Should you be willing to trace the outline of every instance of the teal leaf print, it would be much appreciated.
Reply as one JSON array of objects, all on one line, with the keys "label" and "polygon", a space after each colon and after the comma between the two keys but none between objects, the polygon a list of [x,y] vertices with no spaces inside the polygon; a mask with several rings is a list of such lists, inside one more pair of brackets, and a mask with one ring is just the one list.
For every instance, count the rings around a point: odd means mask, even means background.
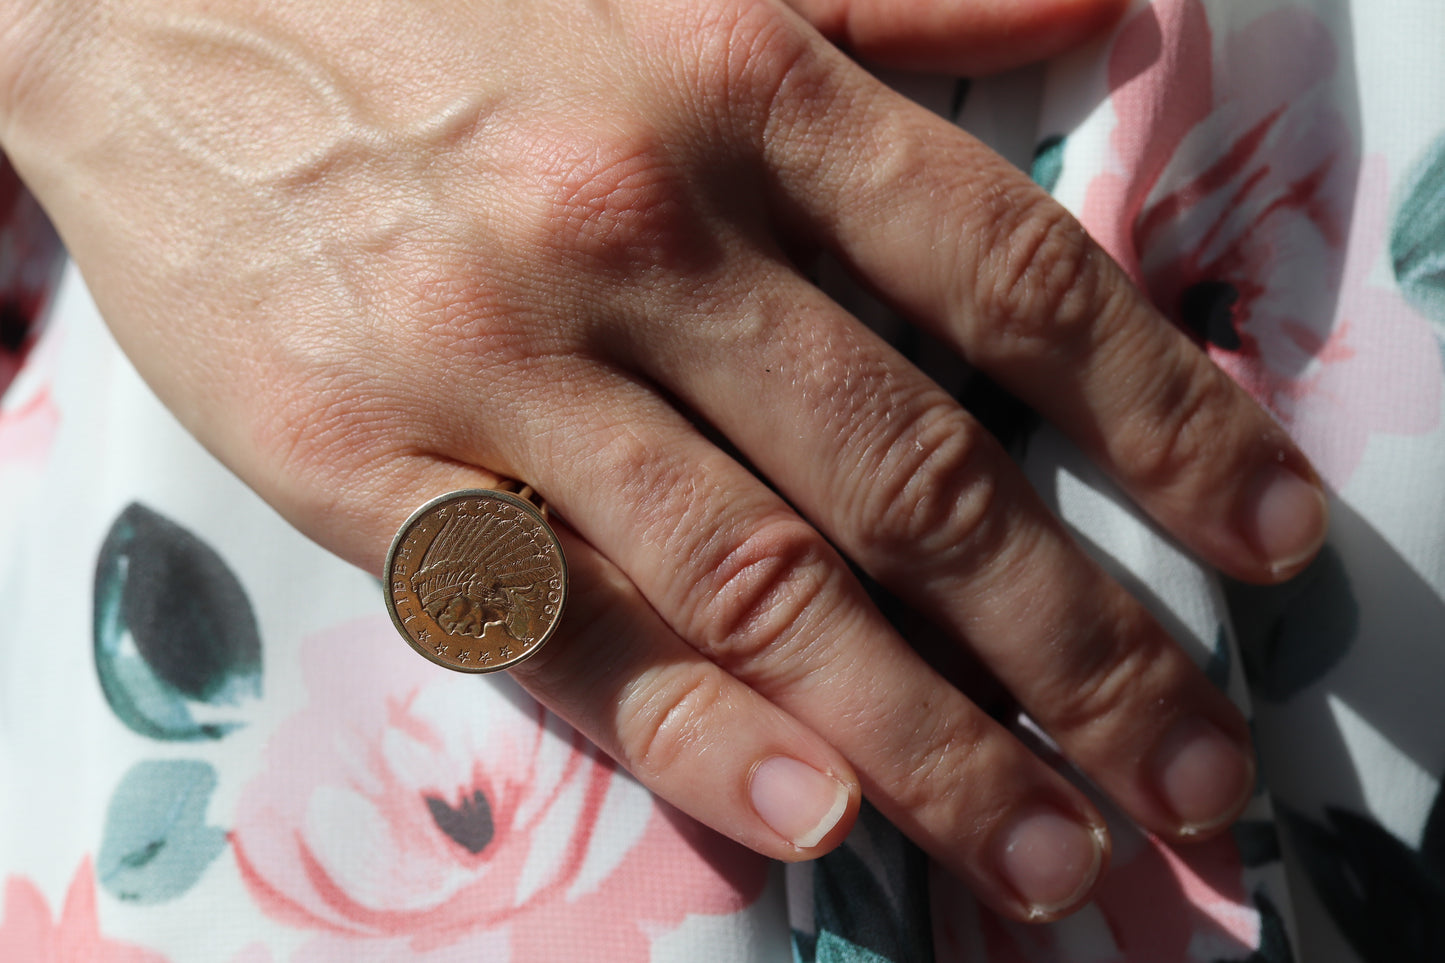
[{"label": "teal leaf print", "polygon": [[1244,667],[1253,691],[1267,701],[1283,702],[1320,679],[1345,656],[1359,628],[1358,606],[1342,560],[1336,550],[1327,544],[1311,565],[1293,580],[1277,586],[1258,586],[1225,580],[1225,593],[1238,638]]},{"label": "teal leaf print", "polygon": [[1404,296],[1435,325],[1437,334],[1445,340],[1445,135],[1441,135],[1428,149],[1412,173],[1407,177],[1391,228],[1390,253],[1395,277]]},{"label": "teal leaf print", "polygon": [[1277,827],[1273,821],[1265,820],[1241,820],[1234,825],[1231,831],[1243,865],[1250,868],[1257,868],[1280,861],[1282,857]]},{"label": "teal leaf print", "polygon": [[1216,630],[1214,645],[1209,659],[1203,670],[1209,681],[1222,691],[1228,690],[1232,667],[1231,648],[1224,625],[1219,625]]},{"label": "teal leaf print", "polygon": [[118,899],[145,904],[159,903],[179,896],[191,888],[226,845],[225,831],[205,824],[205,812],[217,780],[214,769],[205,762],[190,760],[148,760],[131,767],[112,796],[97,861],[97,875],[102,888]]},{"label": "teal leaf print", "polygon": [[1035,149],[1031,167],[1031,178],[1047,191],[1053,193],[1062,174],[1065,139],[1062,135],[1053,135],[1044,139]]},{"label": "teal leaf print", "polygon": [[[930,963],[934,959],[928,894],[926,857],[877,811],[865,802],[854,830],[841,847],[813,862],[814,934],[794,933],[794,957],[801,963]],[[866,863],[859,850],[868,851],[872,859]]]},{"label": "teal leaf print", "polygon": [[[812,955],[805,958],[816,963],[893,963],[889,959],[863,947],[861,947],[830,931],[824,931],[816,937],[816,941],[811,950]],[[795,959],[800,958],[795,951]]]},{"label": "teal leaf print", "polygon": [[1286,827],[1294,840],[1303,867],[1335,925],[1365,963],[1433,963],[1445,959],[1445,887],[1437,870],[1415,851],[1368,818],[1345,810],[1331,807],[1325,810],[1327,825],[1321,825],[1289,809],[1280,810]]},{"label": "teal leaf print", "polygon": [[185,528],[134,502],[115,520],[100,551],[95,580],[93,639],[97,672],[104,693],[115,714],[134,731],[154,739],[178,741],[219,738],[240,725],[237,721],[197,720],[195,709],[235,705],[261,694],[261,643],[252,608],[237,578],[213,550]]},{"label": "teal leaf print", "polygon": [[1426,824],[1420,848],[1422,857],[1439,879],[1445,879],[1445,791],[1437,794]]},{"label": "teal leaf print", "polygon": [[949,117],[956,121],[958,121],[972,89],[972,82],[970,78],[956,78],[950,101]]}]

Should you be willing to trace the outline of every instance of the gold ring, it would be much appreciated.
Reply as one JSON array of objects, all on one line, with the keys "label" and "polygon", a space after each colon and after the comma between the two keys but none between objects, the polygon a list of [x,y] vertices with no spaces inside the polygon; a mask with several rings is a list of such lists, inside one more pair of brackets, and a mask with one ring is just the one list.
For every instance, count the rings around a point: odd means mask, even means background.
[{"label": "gold ring", "polygon": [[567,600],[568,570],[559,540],[548,523],[546,503],[528,485],[506,481],[497,489],[470,489],[446,493],[422,505],[399,527],[386,559],[386,605],[396,628],[415,650],[434,663],[461,672],[482,673],[511,668],[535,653],[554,634]]}]

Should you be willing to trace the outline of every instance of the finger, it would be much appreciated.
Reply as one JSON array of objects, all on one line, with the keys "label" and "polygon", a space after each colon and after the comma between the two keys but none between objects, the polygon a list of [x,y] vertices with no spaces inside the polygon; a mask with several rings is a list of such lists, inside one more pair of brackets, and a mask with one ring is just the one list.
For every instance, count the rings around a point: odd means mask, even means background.
[{"label": "finger", "polygon": [[539,453],[523,469],[546,491],[552,505],[629,577],[670,628],[715,664],[827,739],[854,766],[870,799],[916,841],[973,885],[984,899],[1013,917],[1040,918],[1059,914],[1082,899],[1103,866],[1107,847],[1102,821],[1082,795],[923,663],[877,612],[842,560],[821,536],[757,479],[711,445],[648,388],[623,379],[607,388],[594,381],[584,403],[560,412],[537,411],[538,422],[572,426],[532,446]]},{"label": "finger", "polygon": [[[814,64],[794,70],[797,97],[781,98],[762,150],[776,168],[781,203],[810,230],[833,241],[841,255],[891,300],[1068,433],[1154,517],[1205,559],[1236,578],[1275,583],[1298,572],[1321,546],[1327,521],[1324,497],[1311,467],[1282,429],[1153,308],[1072,217],[1022,175],[970,137],[854,72],[849,78],[822,63],[832,56],[822,51]],[[841,101],[855,108],[845,115],[828,107]]]},{"label": "finger", "polygon": [[1126,0],[787,0],[824,34],[867,61],[901,68],[973,75],[997,72],[1053,56],[1085,40],[1112,24],[1127,6]]},{"label": "finger", "polygon": [[[937,385],[789,268],[760,258],[738,276],[735,302],[750,311],[743,323],[719,323],[715,317],[678,312],[631,340],[631,361],[708,419],[850,558],[974,650],[1077,765],[1146,828],[1174,838],[1216,832],[1235,817],[1251,795],[1253,767],[1245,721],[1151,617],[1076,546],[995,441]],[[704,341],[719,349],[723,362],[699,363]]]},{"label": "finger", "polygon": [[[855,819],[862,792],[849,764],[824,739],[706,659],[671,632],[617,569],[561,522],[553,522],[568,561],[570,580],[567,610],[555,636],[533,656],[509,670],[536,698],[618,761],[646,787],[704,824],[764,855],[788,861],[818,856],[840,843]],[[469,466],[418,455],[393,460],[371,475],[371,489],[356,515],[369,550],[361,561],[373,572],[385,568],[377,550],[389,541],[388,529],[430,496],[457,489],[495,487],[500,477]]]},{"label": "finger", "polygon": [[[999,911],[1020,919],[1052,919],[1082,902],[1107,862],[1108,839],[1102,818],[1078,791],[924,665],[876,614],[851,575],[821,539],[752,479],[698,439],[644,428],[639,440],[651,451],[677,454],[656,459],[659,475],[681,484],[659,486],[637,476],[637,462],[614,460],[616,450],[548,443],[530,478],[550,477],[556,464],[566,465],[557,486],[542,489],[564,517],[601,519],[590,534],[642,574],[631,578],[562,527],[573,583],[563,631],[519,670],[522,682],[670,803],[764,854],[787,860],[817,855],[839,842],[856,811],[849,766],[874,804]],[[334,462],[327,469],[353,479],[333,502],[315,503],[315,483],[277,496],[294,521],[347,531],[362,550],[352,560],[378,571],[391,526],[434,492],[490,484],[497,477],[450,460],[414,454],[382,458],[368,467]],[[848,788],[848,804],[833,829],[823,829],[822,797],[834,800],[834,779]],[[654,422],[647,408],[630,411],[613,396],[596,407],[636,427]],[[578,439],[611,437],[612,427],[575,433]],[[673,496],[634,501],[628,493],[644,490]],[[650,599],[631,586],[635,580],[654,589]],[[771,522],[758,519],[760,504],[773,514]]]}]

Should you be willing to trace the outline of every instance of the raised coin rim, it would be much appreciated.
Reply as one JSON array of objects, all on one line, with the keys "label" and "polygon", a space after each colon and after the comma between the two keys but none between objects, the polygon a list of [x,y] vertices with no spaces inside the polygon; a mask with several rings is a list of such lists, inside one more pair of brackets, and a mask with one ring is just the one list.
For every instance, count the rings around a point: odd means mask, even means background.
[{"label": "raised coin rim", "polygon": [[[415,651],[432,663],[452,671],[469,674],[488,674],[507,670],[531,658],[553,635],[563,616],[569,593],[569,576],[565,554],[555,532],[541,512],[534,504],[512,493],[491,489],[462,489],[436,496],[414,510],[397,530],[386,555],[382,586],[387,611],[398,632]],[[530,514],[538,520],[555,548],[560,565],[561,589],[555,617],[543,635],[519,657],[500,665],[459,666],[443,660],[417,643],[406,629],[397,612],[397,604],[390,587],[394,558],[412,528],[420,518],[438,505],[451,501],[475,497],[483,497],[505,502]]]}]

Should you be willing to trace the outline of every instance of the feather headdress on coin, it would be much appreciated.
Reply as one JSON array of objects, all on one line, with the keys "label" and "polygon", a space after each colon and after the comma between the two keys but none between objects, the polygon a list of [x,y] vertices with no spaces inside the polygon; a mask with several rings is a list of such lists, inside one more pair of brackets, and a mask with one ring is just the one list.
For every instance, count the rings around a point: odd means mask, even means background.
[{"label": "feather headdress on coin", "polygon": [[448,516],[411,579],[425,612],[447,633],[481,638],[488,625],[499,624],[515,641],[525,639],[535,613],[547,594],[547,582],[554,574],[547,549],[536,542],[536,535],[514,521],[487,514],[470,514],[460,510]]}]

